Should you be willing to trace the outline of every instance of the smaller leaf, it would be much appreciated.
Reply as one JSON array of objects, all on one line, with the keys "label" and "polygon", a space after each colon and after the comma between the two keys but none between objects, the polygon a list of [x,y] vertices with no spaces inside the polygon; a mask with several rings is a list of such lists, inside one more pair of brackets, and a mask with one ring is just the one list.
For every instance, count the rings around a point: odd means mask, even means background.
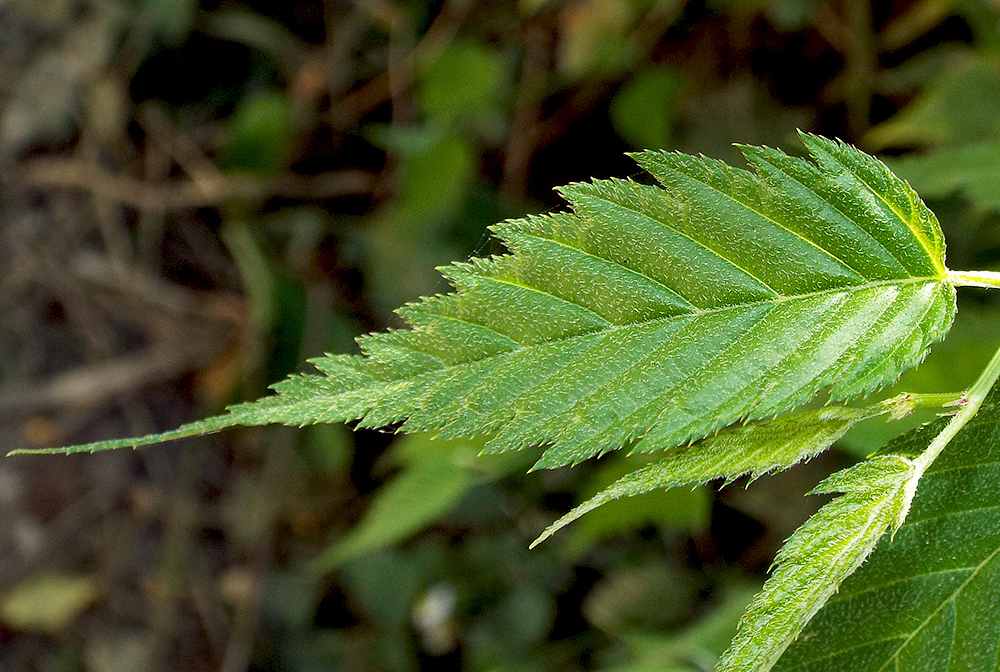
[{"label": "smaller leaf", "polygon": [[286,167],[290,159],[289,152],[294,125],[294,113],[290,99],[278,92],[268,91],[248,98],[241,103],[229,121],[229,134],[226,155],[226,169],[234,171],[243,171],[266,176],[276,175]]},{"label": "smaller leaf", "polygon": [[424,433],[402,437],[394,450],[396,457],[411,458],[403,471],[380,490],[371,506],[353,529],[314,561],[313,568],[318,571],[326,571],[352,559],[386,548],[406,539],[429,525],[453,507],[470,488],[486,475],[467,466],[483,446],[469,441],[435,441]]},{"label": "smaller leaf", "polygon": [[457,41],[449,46],[419,70],[417,87],[419,103],[430,118],[445,121],[487,113],[501,105],[504,99],[503,92],[507,77],[506,66],[501,54],[478,43],[470,41]]},{"label": "smaller leaf", "polygon": [[611,119],[617,133],[636,148],[669,148],[673,143],[672,137],[678,114],[677,101],[684,81],[680,75],[667,69],[656,67],[639,72],[621,87],[612,100],[610,108]]},{"label": "smaller leaf", "polygon": [[836,591],[841,583],[861,565],[886,531],[898,529],[909,507],[919,475],[913,461],[900,456],[878,456],[835,474],[818,485],[813,493],[844,493],[822,508],[790,537],[775,559],[776,569],[749,607],[730,648],[720,662],[717,672],[758,672],[769,669],[814,615]]},{"label": "smaller leaf", "polygon": [[846,582],[780,660],[775,669],[808,672],[848,669],[857,672],[973,671],[996,670],[1000,651],[1000,612],[997,608],[1000,571],[1000,502],[996,485],[1000,471],[1000,439],[999,390],[993,387],[1000,373],[1000,351],[968,391],[965,404],[953,418],[929,424],[894,441],[884,450],[915,457],[914,464],[926,469],[904,525],[874,553],[869,563]]},{"label": "smaller leaf", "polygon": [[1000,144],[993,140],[985,142],[972,143],[950,148],[933,151],[922,155],[910,156],[888,161],[893,171],[905,179],[926,198],[944,198],[958,191],[972,200],[984,204],[994,209],[1000,209]]},{"label": "smaller leaf", "polygon": [[467,250],[457,248],[448,233],[468,196],[474,168],[475,152],[469,141],[457,135],[426,127],[396,129],[391,127],[372,132],[378,142],[399,160],[400,180],[395,197],[378,213],[364,240],[368,288],[377,303],[389,310],[422,294],[431,293],[441,286],[440,276],[434,267],[446,263],[457,255],[467,255]]},{"label": "smaller leaf", "polygon": [[830,446],[857,422],[895,410],[904,400],[900,398],[863,408],[843,407],[827,407],[725,429],[714,436],[691,446],[670,452],[664,459],[631,473],[555,522],[533,542],[532,548],[563,527],[603,504],[624,497],[631,497],[655,490],[689,484],[698,484],[721,478],[730,482],[748,473],[754,479],[766,473],[787,468],[801,461],[809,459]]}]

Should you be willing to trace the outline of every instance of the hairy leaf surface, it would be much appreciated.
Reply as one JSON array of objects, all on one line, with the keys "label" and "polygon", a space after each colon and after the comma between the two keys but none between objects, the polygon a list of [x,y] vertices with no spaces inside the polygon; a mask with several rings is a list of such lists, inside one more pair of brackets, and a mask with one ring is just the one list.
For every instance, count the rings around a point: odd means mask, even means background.
[{"label": "hairy leaf surface", "polygon": [[[775,570],[752,602],[741,622],[737,634],[718,667],[719,672],[758,672],[770,669],[801,630],[835,592],[843,581],[857,569],[888,530],[897,528],[905,517],[919,476],[913,462],[905,457],[893,455],[872,458],[830,477],[814,489],[813,493],[843,493],[819,510],[790,537],[775,558]],[[857,669],[848,665],[838,669],[845,670]]]},{"label": "hairy leaf surface", "polygon": [[[877,160],[841,143],[803,134],[812,162],[766,148],[742,147],[752,173],[705,158],[665,152],[644,152],[634,157],[662,186],[613,179],[563,188],[572,211],[508,222],[493,229],[512,254],[451,265],[442,271],[458,291],[407,305],[398,311],[411,328],[361,337],[362,355],[326,356],[313,361],[321,375],[296,375],[275,386],[277,395],[232,408],[229,415],[170,435],[234,425],[360,421],[361,426],[399,425],[404,431],[431,431],[447,438],[489,434],[488,452],[548,445],[537,467],[571,464],[628,444],[641,451],[672,447],[696,440],[738,420],[768,417],[798,405],[826,387],[834,399],[868,393],[916,364],[949,327],[955,310],[954,287],[945,279],[944,244],[936,219],[912,190]],[[82,446],[87,450],[156,441],[152,438]]]},{"label": "hairy leaf surface", "polygon": [[[773,669],[785,672],[881,671],[914,672],[918,670],[983,672],[1000,669],[1000,532],[1000,410],[1000,397],[995,392],[976,416],[951,443],[922,478],[906,521],[891,540],[885,537],[866,564],[841,586],[839,593],[821,610]],[[911,454],[919,452],[942,426],[937,423],[906,436],[888,449]]]},{"label": "hairy leaf surface", "polygon": [[807,411],[751,424],[726,428],[716,435],[693,445],[671,451],[662,459],[623,477],[552,524],[532,545],[537,545],[562,528],[589,512],[613,500],[639,495],[656,490],[723,479],[730,482],[744,475],[756,478],[770,471],[788,468],[825,450],[846,433],[857,422],[888,412],[889,408],[883,405],[875,405],[867,408],[829,407]]}]

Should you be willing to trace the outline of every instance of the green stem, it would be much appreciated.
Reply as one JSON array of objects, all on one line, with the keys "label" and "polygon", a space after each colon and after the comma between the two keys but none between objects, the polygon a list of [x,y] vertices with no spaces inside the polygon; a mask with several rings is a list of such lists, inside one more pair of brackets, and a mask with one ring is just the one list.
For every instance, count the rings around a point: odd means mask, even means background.
[{"label": "green stem", "polygon": [[970,286],[988,288],[1000,288],[1000,273],[987,271],[953,271],[949,270],[947,273],[947,280],[955,286]]},{"label": "green stem", "polygon": [[[932,441],[920,456],[913,463],[917,469],[917,480],[921,476],[956,435],[976,414],[989,393],[1000,376],[1000,349],[998,349],[975,383],[965,393],[960,409],[940,433]],[[1000,272],[980,271],[954,271],[948,270],[946,279],[955,286],[973,286],[987,288],[1000,288]]]},{"label": "green stem", "polygon": [[919,408],[938,407],[956,405],[965,393],[948,392],[946,393],[905,393],[915,408]]},{"label": "green stem", "polygon": [[[961,408],[918,458],[914,463],[921,476],[959,431],[975,416],[985,399],[1000,376],[1000,350],[999,348],[979,377],[964,395],[964,402]],[[947,280],[956,286],[972,286],[988,288],[1000,288],[1000,273],[987,271],[949,271],[947,273]]]},{"label": "green stem", "polygon": [[[975,383],[968,390],[965,395],[965,402],[958,412],[915,461],[918,475],[922,475],[930,465],[954,437],[976,414],[990,391],[1000,376],[1000,349],[998,349]],[[997,284],[991,286],[1000,286],[1000,275],[998,275]]]},{"label": "green stem", "polygon": [[965,405],[965,392],[938,393],[914,393],[906,392],[893,397],[882,402],[877,406],[879,413],[888,413],[892,418],[897,420],[907,416],[918,408],[926,408]]}]

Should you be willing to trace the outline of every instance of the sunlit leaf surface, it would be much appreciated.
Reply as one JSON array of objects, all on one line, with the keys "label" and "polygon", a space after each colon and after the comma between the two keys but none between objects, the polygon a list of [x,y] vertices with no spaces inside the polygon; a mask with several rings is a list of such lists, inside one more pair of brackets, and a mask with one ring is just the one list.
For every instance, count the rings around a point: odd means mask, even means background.
[{"label": "sunlit leaf surface", "polygon": [[83,450],[135,445],[230,425],[359,421],[361,426],[400,425],[404,431],[431,431],[447,438],[489,434],[488,452],[548,445],[537,467],[571,464],[629,444],[642,451],[674,447],[705,436],[736,421],[771,416],[798,405],[826,387],[834,399],[868,393],[917,363],[950,326],[955,308],[954,287],[946,281],[943,239],[936,219],[913,192],[878,161],[842,143],[803,134],[812,162],[766,148],[743,147],[753,173],[704,158],[665,152],[645,152],[634,157],[661,185],[615,180],[571,185],[562,189],[572,211],[507,222],[494,229],[512,254],[455,264],[442,270],[458,291],[404,306],[398,312],[412,328],[362,337],[362,355],[327,356],[312,361],[321,374],[294,376],[275,386],[276,396],[233,407],[228,415],[163,436],[90,445]]}]

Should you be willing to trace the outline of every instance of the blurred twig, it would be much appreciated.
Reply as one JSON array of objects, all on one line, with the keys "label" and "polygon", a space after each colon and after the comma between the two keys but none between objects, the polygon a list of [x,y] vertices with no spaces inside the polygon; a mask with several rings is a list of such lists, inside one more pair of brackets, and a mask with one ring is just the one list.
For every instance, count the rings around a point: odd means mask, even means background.
[{"label": "blurred twig", "polygon": [[602,79],[594,78],[581,87],[564,103],[554,112],[534,127],[531,131],[536,152],[557,139],[570,124],[588,113],[608,92],[611,83],[628,75],[630,67],[649,55],[664,33],[676,21],[686,2],[659,2],[641,19],[625,40],[627,54],[627,58],[619,71],[612,76]]},{"label": "blurred twig", "polygon": [[111,360],[84,365],[56,375],[42,382],[33,381],[0,391],[0,414],[38,412],[54,408],[95,407],[111,401],[121,395],[132,393],[150,384],[174,378],[204,363],[205,352],[187,351],[175,348],[154,347],[147,351],[119,356]]},{"label": "blurred twig", "polygon": [[547,75],[551,66],[552,52],[552,32],[538,22],[532,22],[524,27],[524,57],[522,61],[509,139],[504,156],[502,180],[499,189],[502,198],[509,203],[523,199],[527,190],[528,165],[533,154],[536,140],[532,132],[541,117],[543,103],[546,96]]},{"label": "blurred twig", "polygon": [[[618,70],[603,77],[592,77],[576,90],[553,112],[540,120],[532,108],[540,110],[542,101],[534,100],[541,85],[537,81],[536,69],[547,68],[551,55],[551,41],[545,41],[543,35],[528,31],[513,131],[510,135],[504,167],[504,184],[501,189],[506,199],[523,197],[527,182],[528,162],[536,153],[558,139],[571,124],[586,115],[607,96],[616,82],[625,78],[634,64],[648,57],[664,33],[678,18],[687,2],[659,2],[640,20],[625,39],[626,53],[621,66]],[[534,123],[526,123],[532,116],[536,117]]]},{"label": "blurred twig", "polygon": [[146,182],[129,176],[113,174],[92,163],[76,159],[39,159],[24,164],[17,173],[7,173],[0,178],[7,184],[24,187],[76,189],[141,210],[175,210],[215,206],[229,200],[257,200],[273,197],[304,199],[324,199],[369,195],[373,187],[373,174],[361,170],[332,171],[313,176],[285,175],[273,178],[258,178],[245,175],[225,175],[216,180],[197,182],[193,180],[159,183]]},{"label": "blurred twig", "polygon": [[297,439],[294,429],[285,427],[271,428],[264,465],[260,473],[259,491],[271,495],[260,498],[258,515],[262,521],[262,534],[257,540],[250,565],[251,580],[249,584],[250,591],[233,616],[228,640],[222,662],[219,668],[220,672],[245,672],[248,667],[260,621],[260,610],[268,577],[274,562],[275,528],[283,509],[284,502],[281,494],[287,492],[290,466]]},{"label": "blurred twig", "polygon": [[[137,117],[150,143],[180,167],[193,183],[206,192],[218,191],[225,179],[218,167],[188,135],[176,131],[167,119],[165,113],[153,106],[145,106]],[[147,153],[151,150],[147,147]]]},{"label": "blurred twig", "polygon": [[104,323],[99,317],[86,317],[95,310],[102,307],[136,326],[149,342],[148,350],[116,355],[117,349],[108,342],[96,353],[101,359],[54,376],[43,382],[33,381],[0,391],[0,413],[25,413],[57,408],[95,407],[119,398],[127,398],[138,389],[156,382],[172,379],[209,363],[233,337],[243,331],[244,316],[240,299],[225,293],[201,293],[183,289],[148,275],[137,269],[124,269],[104,257],[78,254],[68,261],[41,257],[26,268],[33,277],[23,281],[50,288],[67,309],[85,313],[81,320],[100,329]]},{"label": "blurred twig", "polygon": [[[418,65],[434,59],[453,40],[470,8],[472,3],[467,0],[445,2],[440,11],[411,50],[396,57],[390,68],[369,80],[357,89],[345,95],[332,106],[331,117],[338,121],[339,127],[349,127],[391,99],[393,92],[406,90],[413,84],[412,79]],[[393,24],[402,19],[392,19]],[[395,26],[389,25],[390,31]]]},{"label": "blurred twig", "polygon": [[844,68],[831,85],[836,99],[843,100],[846,110],[848,128],[853,137],[860,137],[870,125],[871,104],[878,57],[877,42],[872,21],[872,8],[869,1],[847,0],[841,4],[843,16],[828,2],[820,6],[813,23],[819,33],[844,59]]},{"label": "blurred twig", "polygon": [[851,0],[845,3],[846,23],[848,28],[846,32],[848,49],[845,54],[845,65],[847,120],[848,128],[854,137],[861,137],[871,124],[871,105],[874,80],[877,62],[876,39],[872,23],[872,8],[869,1]]},{"label": "blurred twig", "polygon": [[172,669],[171,658],[182,630],[182,606],[189,597],[191,566],[195,559],[195,536],[200,529],[199,503],[195,486],[204,466],[205,452],[200,445],[187,443],[180,449],[178,466],[175,473],[175,481],[170,489],[168,507],[164,521],[165,531],[161,553],[151,587],[155,592],[151,619],[148,667],[141,672],[155,672]]},{"label": "blurred twig", "polygon": [[880,51],[892,52],[902,48],[929,32],[947,18],[950,12],[954,10],[953,3],[946,0],[919,0],[903,10],[891,23],[882,30],[878,38]]}]

